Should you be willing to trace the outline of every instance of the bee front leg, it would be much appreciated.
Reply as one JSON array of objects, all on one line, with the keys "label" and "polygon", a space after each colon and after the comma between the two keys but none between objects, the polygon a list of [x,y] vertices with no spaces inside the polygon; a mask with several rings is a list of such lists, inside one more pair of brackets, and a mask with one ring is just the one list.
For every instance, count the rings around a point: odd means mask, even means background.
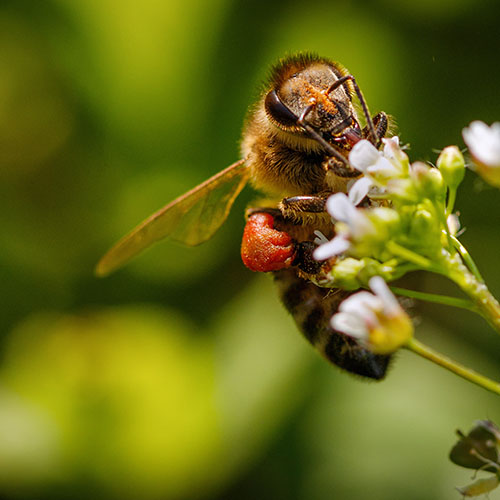
[{"label": "bee front leg", "polygon": [[290,235],[286,232],[275,229],[275,218],[272,213],[276,211],[278,216],[279,212],[272,209],[268,211],[261,211],[251,210],[244,231],[241,248],[241,255],[243,262],[250,270],[260,272],[266,272],[275,271],[291,267],[293,265],[297,252],[295,243]]},{"label": "bee front leg", "polygon": [[[387,132],[388,128],[388,118],[385,112],[380,112],[372,118],[374,127],[376,132],[377,142],[375,145],[378,149],[380,146],[382,140],[385,136]],[[362,134],[364,138],[369,137],[370,132],[368,126],[363,128]]]}]

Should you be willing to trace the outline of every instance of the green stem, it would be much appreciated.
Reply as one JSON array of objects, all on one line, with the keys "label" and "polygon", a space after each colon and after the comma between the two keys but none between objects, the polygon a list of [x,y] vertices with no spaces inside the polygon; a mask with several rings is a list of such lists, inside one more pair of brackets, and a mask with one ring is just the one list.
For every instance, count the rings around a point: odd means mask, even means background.
[{"label": "green stem", "polygon": [[496,299],[490,292],[484,282],[478,279],[464,264],[457,254],[453,256],[446,252],[443,252],[442,264],[446,269],[446,275],[458,285],[469,297],[476,306],[478,311],[490,324],[500,334],[500,305]]},{"label": "green stem", "polygon": [[456,187],[452,188],[449,188],[446,210],[445,218],[446,218],[452,213],[456,199],[456,195],[457,191]]},{"label": "green stem", "polygon": [[465,309],[477,313],[478,311],[477,307],[468,300],[452,297],[411,290],[391,286],[390,288],[395,294],[425,301],[441,304]]},{"label": "green stem", "polygon": [[482,282],[485,282],[481,275],[476,265],[468,251],[456,237],[450,235],[451,241],[452,239],[453,246],[457,249],[465,263],[476,278]]},{"label": "green stem", "polygon": [[500,395],[500,384],[456,362],[425,345],[412,337],[404,347],[415,353],[431,361],[465,379],[496,394]]},{"label": "green stem", "polygon": [[387,242],[386,247],[389,252],[417,265],[421,268],[428,270],[434,269],[432,262],[428,259],[406,248],[391,240]]},{"label": "green stem", "polygon": [[[448,247],[449,252],[454,248],[450,233],[449,231],[447,219],[453,207],[454,201],[456,194],[456,189],[452,195],[449,189],[448,204],[445,208],[441,202],[435,202],[434,205],[436,213],[440,220],[443,228],[443,231],[447,239]],[[450,200],[452,204],[450,208]],[[450,212],[447,211],[450,210]]]}]

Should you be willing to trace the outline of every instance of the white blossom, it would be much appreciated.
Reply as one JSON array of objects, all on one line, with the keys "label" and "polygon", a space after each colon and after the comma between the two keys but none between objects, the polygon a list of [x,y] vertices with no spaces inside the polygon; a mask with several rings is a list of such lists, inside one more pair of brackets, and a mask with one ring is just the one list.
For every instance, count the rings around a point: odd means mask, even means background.
[{"label": "white blossom", "polygon": [[349,161],[351,165],[371,179],[374,184],[384,187],[389,180],[406,176],[408,171],[408,159],[406,155],[399,147],[399,138],[396,136],[388,139],[383,139],[384,145],[383,151],[379,151],[373,144],[366,140],[359,141],[353,148],[349,154]]},{"label": "white blossom", "polygon": [[488,167],[500,168],[500,122],[496,122],[489,126],[483,122],[479,121],[474,121],[466,128],[464,128],[462,132],[464,140],[470,152],[476,161]]},{"label": "white blossom", "polygon": [[490,184],[500,188],[500,122],[493,123],[490,128],[487,124],[480,121],[473,121],[469,127],[464,129],[462,133],[465,142],[468,147],[474,161],[478,173]]},{"label": "white blossom", "polygon": [[358,210],[349,197],[343,193],[336,193],[328,198],[326,205],[328,213],[337,221],[343,222],[345,225],[344,231],[337,231],[337,235],[330,241],[321,245],[314,250],[313,257],[317,260],[324,260],[344,253],[351,247],[351,239],[361,239],[365,236],[374,234],[378,231],[375,226],[363,212],[362,210]]},{"label": "white blossom", "polygon": [[334,329],[357,339],[359,343],[374,352],[387,354],[395,351],[407,342],[413,336],[413,326],[409,317],[399,304],[384,280],[379,276],[370,278],[369,285],[374,294],[363,290],[351,296],[342,302],[337,313],[331,318],[331,324]]}]

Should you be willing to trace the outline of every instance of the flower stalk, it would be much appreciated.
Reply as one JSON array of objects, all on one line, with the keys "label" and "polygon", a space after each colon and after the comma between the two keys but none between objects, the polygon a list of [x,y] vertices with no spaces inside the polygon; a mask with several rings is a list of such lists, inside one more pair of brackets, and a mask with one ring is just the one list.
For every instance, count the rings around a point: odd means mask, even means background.
[{"label": "flower stalk", "polygon": [[496,331],[500,335],[500,305],[496,298],[491,293],[484,282],[469,270],[458,256],[452,256],[448,255],[444,260],[446,275],[460,287],[464,293],[468,295],[480,314],[485,318]]},{"label": "flower stalk", "polygon": [[432,349],[413,337],[403,346],[407,349],[430,361],[475,384],[493,393],[500,395],[500,383],[494,381],[460,364]]}]

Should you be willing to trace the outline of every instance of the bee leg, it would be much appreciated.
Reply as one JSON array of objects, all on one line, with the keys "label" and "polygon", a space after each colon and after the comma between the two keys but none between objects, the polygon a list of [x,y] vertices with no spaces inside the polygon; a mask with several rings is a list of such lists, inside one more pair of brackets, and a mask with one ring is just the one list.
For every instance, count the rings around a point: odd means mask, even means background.
[{"label": "bee leg", "polygon": [[337,289],[333,290],[318,287],[309,281],[303,279],[297,274],[296,269],[285,269],[273,273],[283,303],[294,319],[298,327],[307,340],[331,363],[350,373],[369,379],[380,380],[384,378],[392,356],[375,354],[359,346],[355,340],[331,328],[330,320],[333,314],[337,311],[340,304],[351,293]]},{"label": "bee leg", "polygon": [[358,177],[362,174],[357,170],[351,167],[345,167],[342,163],[338,162],[335,158],[331,157],[326,160],[322,163],[323,168],[327,173],[331,172],[337,177],[344,179],[349,179]]},{"label": "bee leg", "polygon": [[267,212],[254,212],[248,217],[243,236],[241,248],[241,255],[244,265],[253,271],[264,272],[274,271],[290,267],[292,266],[296,256],[296,246],[292,238],[287,232],[278,230],[274,228],[274,218],[272,214]]},{"label": "bee leg", "polygon": [[279,203],[279,209],[284,218],[287,219],[293,220],[297,218],[297,214],[306,213],[320,213],[325,212],[326,199],[332,193],[326,193],[323,195],[310,195],[296,196],[285,198]]},{"label": "bee leg", "polygon": [[[387,132],[388,128],[388,118],[385,112],[380,112],[372,118],[375,129],[377,140],[375,146],[379,149],[381,142],[382,138],[384,138]],[[368,126],[364,126],[362,133],[363,137],[365,138],[369,137],[370,133]]]},{"label": "bee leg", "polygon": [[316,243],[309,241],[304,241],[296,244],[296,255],[292,265],[296,266],[307,275],[314,275],[319,273],[324,264],[325,263],[314,259],[313,252],[317,247]]}]

